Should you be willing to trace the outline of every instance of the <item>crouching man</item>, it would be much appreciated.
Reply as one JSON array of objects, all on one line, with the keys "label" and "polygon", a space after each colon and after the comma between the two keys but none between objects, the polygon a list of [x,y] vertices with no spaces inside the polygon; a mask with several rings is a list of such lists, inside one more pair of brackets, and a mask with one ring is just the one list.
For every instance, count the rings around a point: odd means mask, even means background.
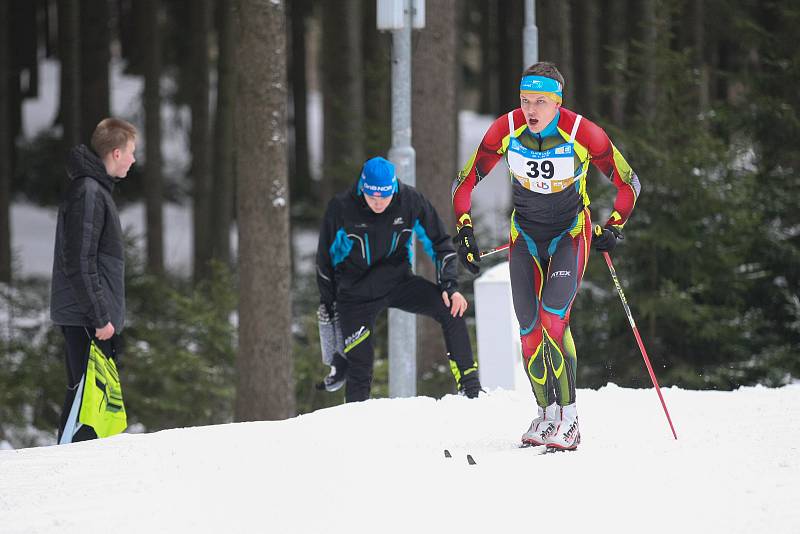
[{"label": "crouching man", "polygon": [[[346,382],[346,402],[362,401],[369,398],[373,373],[374,353],[372,336],[377,315],[388,307],[431,317],[441,325],[450,362],[459,392],[471,398],[477,397],[481,387],[463,314],[469,304],[457,290],[457,256],[443,223],[428,200],[414,188],[398,181],[393,163],[376,156],[365,163],[358,181],[348,190],[329,201],[320,232],[317,255],[317,279],[320,292],[320,323],[335,324],[340,330],[344,349],[331,355],[332,372],[325,380],[325,388],[333,392]],[[436,266],[437,284],[412,273],[410,262],[412,233],[416,234]]]}]

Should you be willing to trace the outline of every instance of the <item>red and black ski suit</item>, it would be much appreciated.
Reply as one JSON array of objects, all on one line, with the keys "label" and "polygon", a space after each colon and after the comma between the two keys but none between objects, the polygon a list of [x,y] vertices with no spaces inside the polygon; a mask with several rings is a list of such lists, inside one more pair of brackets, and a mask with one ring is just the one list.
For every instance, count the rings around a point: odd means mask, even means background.
[{"label": "red and black ski suit", "polygon": [[592,228],[586,184],[589,163],[594,164],[618,189],[612,212],[606,224],[621,229],[629,217],[640,192],[640,184],[636,175],[602,129],[587,119],[561,106],[555,118],[540,134],[533,133],[527,126],[523,111],[519,108],[495,120],[472,157],[453,183],[453,205],[459,228],[470,223],[471,194],[474,187],[504,158],[511,174],[514,210],[511,218],[509,260],[513,304],[519,324],[524,364],[538,404],[543,407],[555,402],[562,406],[574,403],[577,356],[569,325],[570,312],[586,266],[592,237]]}]

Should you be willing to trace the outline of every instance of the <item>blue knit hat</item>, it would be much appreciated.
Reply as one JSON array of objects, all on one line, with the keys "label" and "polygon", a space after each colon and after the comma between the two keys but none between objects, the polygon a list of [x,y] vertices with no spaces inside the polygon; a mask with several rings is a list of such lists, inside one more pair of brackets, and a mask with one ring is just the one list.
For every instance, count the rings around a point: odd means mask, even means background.
[{"label": "blue knit hat", "polygon": [[385,197],[393,195],[398,189],[398,182],[393,164],[382,157],[375,157],[366,161],[363,167],[358,185],[358,189],[360,193],[364,193],[372,196]]}]

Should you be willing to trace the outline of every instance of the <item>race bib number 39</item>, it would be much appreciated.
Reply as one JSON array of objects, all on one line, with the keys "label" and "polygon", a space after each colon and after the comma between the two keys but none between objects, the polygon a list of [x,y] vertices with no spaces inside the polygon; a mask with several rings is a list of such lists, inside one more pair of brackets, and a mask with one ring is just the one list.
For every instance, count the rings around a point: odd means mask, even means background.
[{"label": "race bib number 39", "polygon": [[516,139],[512,139],[507,152],[509,169],[516,180],[525,188],[538,193],[547,194],[561,192],[575,182],[574,154],[573,145],[568,143],[543,151],[535,151],[524,146]]}]

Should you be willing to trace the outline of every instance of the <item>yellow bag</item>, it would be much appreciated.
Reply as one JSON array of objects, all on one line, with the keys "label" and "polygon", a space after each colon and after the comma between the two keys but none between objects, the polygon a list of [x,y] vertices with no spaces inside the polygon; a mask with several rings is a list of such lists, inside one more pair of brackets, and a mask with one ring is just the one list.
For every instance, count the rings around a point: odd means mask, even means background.
[{"label": "yellow bag", "polygon": [[126,429],[127,421],[119,376],[116,365],[113,359],[107,358],[100,348],[92,340],[89,350],[89,357],[86,372],[79,418],[80,423],[91,426],[99,438],[107,437],[120,433]]}]

